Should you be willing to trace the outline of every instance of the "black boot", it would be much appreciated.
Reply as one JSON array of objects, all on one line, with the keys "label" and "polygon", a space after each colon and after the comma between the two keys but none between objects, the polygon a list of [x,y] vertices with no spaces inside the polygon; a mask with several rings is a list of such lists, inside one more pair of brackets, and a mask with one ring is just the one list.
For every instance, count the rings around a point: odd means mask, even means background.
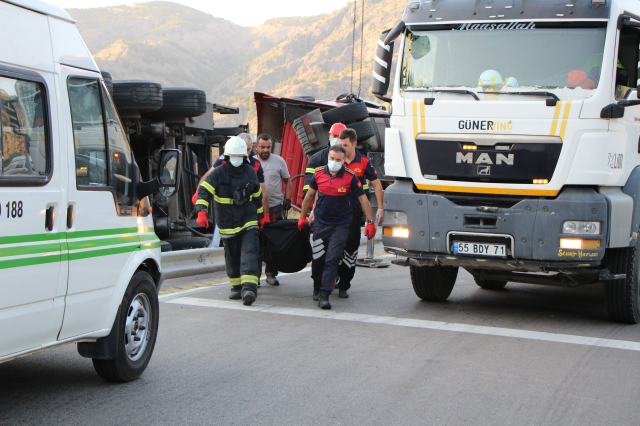
[{"label": "black boot", "polygon": [[319,292],[314,291],[313,296],[313,300],[315,301],[319,301]]},{"label": "black boot", "polygon": [[325,292],[320,292],[318,306],[322,309],[331,309],[331,305],[329,301],[329,293]]},{"label": "black boot", "polygon": [[232,286],[231,291],[231,292],[229,295],[229,299],[236,300],[238,300],[242,298],[241,295],[241,285],[236,285],[238,286]]},{"label": "black boot", "polygon": [[242,296],[243,302],[243,304],[249,306],[253,304],[256,299],[256,295],[253,291],[249,290],[243,292]]},{"label": "black boot", "polygon": [[338,297],[341,298],[349,298],[349,293],[348,295],[347,290],[341,289],[339,289],[339,292]]}]

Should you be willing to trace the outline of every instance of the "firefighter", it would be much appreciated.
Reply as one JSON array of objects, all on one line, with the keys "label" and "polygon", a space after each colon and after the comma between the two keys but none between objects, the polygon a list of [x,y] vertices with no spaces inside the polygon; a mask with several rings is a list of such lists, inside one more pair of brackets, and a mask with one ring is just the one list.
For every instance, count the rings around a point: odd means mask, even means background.
[{"label": "firefighter", "polygon": [[[341,131],[339,138],[341,146],[346,150],[344,165],[356,174],[368,197],[369,184],[373,187],[378,204],[376,219],[377,225],[381,227],[383,215],[383,189],[372,163],[368,157],[361,155],[357,149],[357,135],[354,129],[346,129]],[[338,269],[338,286],[339,291],[338,298],[349,298],[348,291],[355,273],[356,263],[360,241],[360,231],[363,209],[355,194],[351,193],[352,220],[350,226],[343,257]]]},{"label": "firefighter", "polygon": [[301,231],[307,222],[306,215],[313,200],[316,199],[315,216],[315,225],[313,235],[313,245],[312,276],[314,283],[314,300],[318,300],[318,306],[322,309],[330,309],[329,296],[333,290],[337,275],[338,265],[343,255],[345,244],[349,231],[352,215],[352,210],[350,201],[352,191],[361,204],[367,218],[367,225],[365,229],[365,235],[370,239],[375,236],[376,231],[369,202],[362,188],[362,184],[353,171],[346,168],[343,163],[346,155],[345,149],[339,145],[329,147],[328,162],[326,166],[317,168],[310,182],[308,192],[303,204],[298,226]]},{"label": "firefighter", "polygon": [[332,146],[339,144],[339,135],[341,131],[347,128],[343,123],[334,123],[330,129],[329,134],[329,138],[330,142],[329,146],[311,156],[305,170],[305,184],[303,187],[303,200],[306,195],[306,193],[309,188],[309,184],[314,174],[317,167],[322,167],[327,165],[329,149]]},{"label": "firefighter", "polygon": [[258,237],[258,227],[262,227],[265,222],[262,203],[262,190],[255,171],[248,161],[245,141],[237,137],[233,137],[227,141],[224,151],[225,163],[215,168],[199,186],[196,206],[198,225],[208,228],[207,212],[211,202],[213,202],[216,224],[224,241],[226,269],[231,285],[230,299],[242,299],[245,305],[251,305],[256,299],[259,280],[258,255],[259,242]]}]

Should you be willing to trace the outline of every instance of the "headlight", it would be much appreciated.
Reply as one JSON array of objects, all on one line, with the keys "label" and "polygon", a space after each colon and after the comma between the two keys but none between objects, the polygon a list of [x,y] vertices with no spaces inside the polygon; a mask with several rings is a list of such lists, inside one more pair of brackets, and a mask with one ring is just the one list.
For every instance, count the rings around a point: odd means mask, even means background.
[{"label": "headlight", "polygon": [[562,233],[566,234],[589,235],[600,235],[600,230],[601,222],[574,221],[564,221],[562,228]]},{"label": "headlight", "polygon": [[405,212],[395,211],[390,211],[384,210],[383,221],[386,224],[392,224],[407,225],[407,216]]}]

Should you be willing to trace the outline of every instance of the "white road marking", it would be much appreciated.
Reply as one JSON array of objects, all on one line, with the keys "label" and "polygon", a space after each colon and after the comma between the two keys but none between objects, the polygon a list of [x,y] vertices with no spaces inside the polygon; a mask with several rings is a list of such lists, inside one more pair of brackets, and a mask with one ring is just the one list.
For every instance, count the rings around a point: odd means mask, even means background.
[{"label": "white road marking", "polygon": [[251,306],[245,306],[238,302],[224,301],[208,299],[181,297],[165,303],[214,308],[238,310],[314,318],[389,325],[406,327],[428,329],[484,335],[543,341],[635,351],[640,351],[640,342],[626,341],[544,332],[503,328],[415,319],[381,316],[312,309],[265,305],[255,304]]}]

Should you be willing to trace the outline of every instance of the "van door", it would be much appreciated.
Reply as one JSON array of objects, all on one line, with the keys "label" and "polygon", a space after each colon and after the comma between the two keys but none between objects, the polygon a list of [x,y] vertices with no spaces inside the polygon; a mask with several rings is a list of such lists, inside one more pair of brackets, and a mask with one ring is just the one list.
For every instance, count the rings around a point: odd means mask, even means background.
[{"label": "van door", "polygon": [[[65,198],[66,163],[59,140],[54,73],[41,73],[0,65],[0,109],[2,113],[0,128],[2,136],[0,143],[0,357],[39,348],[49,333],[57,334],[61,326],[67,266],[65,242]],[[61,291],[56,287],[61,280],[63,285]]]},{"label": "van door", "polygon": [[63,325],[59,336],[60,340],[112,327],[106,320],[113,296],[114,289],[133,251],[140,249],[137,209],[133,194],[133,157],[125,134],[107,92],[99,78],[99,74],[62,65],[61,71],[68,96],[62,96],[70,114],[71,127],[68,137],[70,169],[69,174],[69,204],[74,206],[74,224],[67,234],[69,254],[69,276]]}]

